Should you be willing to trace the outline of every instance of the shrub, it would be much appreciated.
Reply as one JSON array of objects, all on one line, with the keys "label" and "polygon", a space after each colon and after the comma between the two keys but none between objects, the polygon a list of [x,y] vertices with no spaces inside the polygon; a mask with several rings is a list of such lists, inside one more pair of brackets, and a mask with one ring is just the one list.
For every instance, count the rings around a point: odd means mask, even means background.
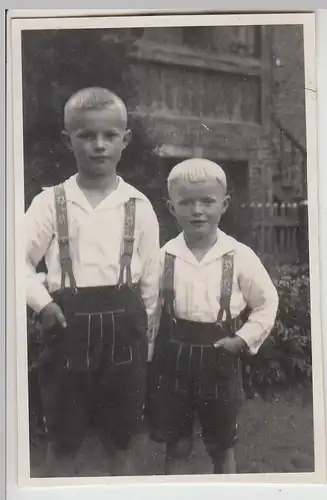
[{"label": "shrub", "polygon": [[245,386],[247,395],[251,397],[255,391],[264,395],[277,388],[288,388],[300,384],[311,384],[312,369],[311,346],[310,301],[310,282],[308,266],[284,266],[277,271],[273,279],[279,295],[279,307],[274,328],[269,337],[255,357],[247,357],[245,361]]}]

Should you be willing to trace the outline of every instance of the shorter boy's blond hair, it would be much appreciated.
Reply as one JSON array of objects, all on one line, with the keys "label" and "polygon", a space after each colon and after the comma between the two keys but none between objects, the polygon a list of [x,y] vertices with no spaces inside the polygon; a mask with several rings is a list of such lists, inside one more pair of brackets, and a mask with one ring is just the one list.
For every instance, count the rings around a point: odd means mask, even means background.
[{"label": "shorter boy's blond hair", "polygon": [[169,196],[171,196],[173,184],[181,180],[187,183],[191,183],[204,182],[210,180],[216,181],[223,187],[225,194],[227,190],[227,181],[225,173],[221,166],[210,160],[202,158],[190,158],[192,159],[187,159],[177,164],[171,171],[168,177],[167,184]]}]

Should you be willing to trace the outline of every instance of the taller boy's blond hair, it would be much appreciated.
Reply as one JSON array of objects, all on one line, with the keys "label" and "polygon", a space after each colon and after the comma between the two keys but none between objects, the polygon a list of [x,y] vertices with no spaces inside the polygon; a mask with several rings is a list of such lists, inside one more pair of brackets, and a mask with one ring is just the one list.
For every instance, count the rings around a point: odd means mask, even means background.
[{"label": "taller boy's blond hair", "polygon": [[123,118],[127,121],[127,110],[125,104],[119,96],[113,92],[107,89],[99,87],[87,87],[89,88],[84,88],[78,91],[71,96],[66,103],[64,109],[64,121],[66,129],[79,111],[108,108],[113,107],[117,107],[122,113]]}]

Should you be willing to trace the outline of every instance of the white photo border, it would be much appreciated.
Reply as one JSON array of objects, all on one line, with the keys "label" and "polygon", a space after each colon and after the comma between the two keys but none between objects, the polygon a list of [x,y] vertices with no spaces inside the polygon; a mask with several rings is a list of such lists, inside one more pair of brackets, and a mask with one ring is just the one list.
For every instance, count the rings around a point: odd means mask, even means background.
[{"label": "white photo border", "polygon": [[[239,487],[247,483],[289,483],[314,484],[326,482],[326,432],[324,407],[320,291],[320,265],[318,223],[318,188],[316,103],[317,99],[315,45],[315,14],[274,14],[192,15],[137,17],[95,17],[55,18],[67,11],[45,11],[34,11],[34,17],[40,13],[42,18],[17,19],[15,12],[8,28],[8,79],[8,142],[7,195],[9,200],[13,198],[14,210],[7,210],[7,227],[14,228],[15,238],[8,238],[7,255],[7,267],[11,266],[15,280],[7,284],[7,294],[14,299],[8,317],[7,332],[17,331],[17,335],[7,335],[7,378],[10,382],[8,395],[14,399],[12,407],[8,409],[8,422],[11,428],[8,441],[11,455],[18,463],[19,477],[12,473],[21,488],[46,488],[50,486],[63,487],[68,486],[77,493],[77,488],[86,488],[109,484],[118,489],[127,487],[127,483],[134,488],[149,487],[157,484],[196,487],[204,484],[210,486]],[[286,25],[303,24],[304,31],[308,166],[309,234],[310,241],[311,308],[313,339],[314,402],[315,454],[316,469],[315,473],[283,474],[259,474],[228,476],[202,476],[171,477],[168,484],[167,477],[77,478],[29,479],[27,381],[27,360],[25,300],[23,274],[14,267],[24,262],[23,246],[18,243],[23,236],[22,221],[24,210],[23,142],[22,117],[21,29],[51,29],[153,26],[196,26],[209,24],[224,25]],[[13,449],[19,446],[19,453]]]}]

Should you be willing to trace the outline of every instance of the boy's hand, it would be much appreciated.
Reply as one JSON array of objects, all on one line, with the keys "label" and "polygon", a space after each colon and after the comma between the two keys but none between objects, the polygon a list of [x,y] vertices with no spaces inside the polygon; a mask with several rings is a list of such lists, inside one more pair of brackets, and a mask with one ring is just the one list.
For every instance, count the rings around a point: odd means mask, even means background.
[{"label": "boy's hand", "polygon": [[231,338],[230,337],[226,337],[220,340],[214,344],[215,349],[216,348],[220,348],[231,354],[236,355],[238,355],[242,353],[246,348],[246,344],[244,340],[240,337],[236,336]]},{"label": "boy's hand", "polygon": [[67,323],[64,315],[61,309],[55,302],[51,302],[46,306],[43,309],[40,314],[40,322],[44,330],[50,329],[58,324],[63,328],[67,328]]},{"label": "boy's hand", "polygon": [[147,361],[148,363],[152,361],[154,352],[154,342],[152,341],[150,341],[148,345],[148,356]]}]

